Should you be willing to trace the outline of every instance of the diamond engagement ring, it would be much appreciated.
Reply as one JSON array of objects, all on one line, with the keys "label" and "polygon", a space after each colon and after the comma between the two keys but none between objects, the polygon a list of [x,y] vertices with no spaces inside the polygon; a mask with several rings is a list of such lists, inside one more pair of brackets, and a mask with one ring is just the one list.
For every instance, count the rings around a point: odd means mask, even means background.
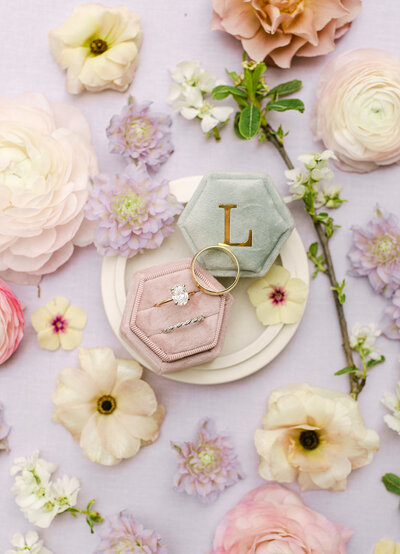
[{"label": "diamond engagement ring", "polygon": [[201,322],[205,320],[205,316],[201,315],[188,320],[180,322],[163,329],[162,332],[165,333],[169,333],[177,329],[188,326],[189,325],[196,324]]},{"label": "diamond engagement ring", "polygon": [[155,304],[153,306],[158,307],[169,302],[173,301],[175,305],[180,306],[185,306],[190,299],[190,295],[194,294],[200,291],[187,291],[185,284],[175,284],[171,289],[171,298],[166,299]]}]

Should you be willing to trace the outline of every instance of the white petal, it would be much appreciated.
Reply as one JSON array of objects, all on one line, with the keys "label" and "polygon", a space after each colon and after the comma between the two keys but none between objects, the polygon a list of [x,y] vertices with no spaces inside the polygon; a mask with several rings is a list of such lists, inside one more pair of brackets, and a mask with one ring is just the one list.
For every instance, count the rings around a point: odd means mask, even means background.
[{"label": "white petal", "polygon": [[117,361],[111,348],[104,347],[90,349],[80,348],[78,355],[81,369],[89,375],[99,388],[100,392],[108,395],[112,390],[116,381],[117,375]]},{"label": "white petal", "polygon": [[69,306],[64,315],[64,319],[66,319],[69,326],[75,329],[82,329],[85,327],[87,320],[87,315],[84,310],[76,306]]},{"label": "white petal", "polygon": [[62,349],[67,350],[67,351],[72,350],[77,347],[81,343],[82,337],[82,332],[71,328],[67,328],[64,332],[59,332],[59,340],[61,344]]}]

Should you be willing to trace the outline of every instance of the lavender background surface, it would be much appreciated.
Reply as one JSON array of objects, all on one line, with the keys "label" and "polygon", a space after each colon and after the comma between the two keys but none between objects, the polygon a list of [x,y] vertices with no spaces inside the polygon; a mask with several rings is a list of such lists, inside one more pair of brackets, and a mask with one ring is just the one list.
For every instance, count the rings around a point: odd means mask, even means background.
[{"label": "lavender background surface", "polygon": [[[157,530],[166,542],[170,554],[204,554],[210,547],[217,522],[246,492],[263,483],[257,472],[257,458],[253,442],[254,431],[260,424],[269,394],[274,388],[305,380],[314,385],[348,391],[347,377],[334,377],[334,371],[344,366],[337,321],[327,280],[322,274],[311,284],[311,293],[303,322],[291,343],[268,367],[242,381],[215,387],[197,387],[172,382],[148,373],[146,377],[168,411],[159,441],[141,451],[137,457],[111,468],[96,465],[87,460],[64,428],[51,422],[51,395],[59,369],[77,364],[77,353],[40,351],[30,322],[19,350],[0,370],[0,400],[4,402],[6,419],[12,426],[9,455],[0,452],[0,553],[9,548],[9,539],[14,533],[30,529],[9,491],[12,481],[7,472],[13,458],[40,449],[46,458],[60,464],[60,472],[78,476],[82,483],[80,506],[95,496],[98,509],[105,515],[130,507],[141,522]],[[65,90],[65,77],[49,53],[47,31],[62,24],[79,0],[3,0],[0,5],[0,94],[10,96],[26,91],[39,91],[56,101],[70,102],[79,107],[89,120],[101,171],[119,171],[125,163],[121,157],[109,154],[105,129],[112,115],[119,113],[127,95],[116,92],[88,93],[71,97]],[[400,540],[398,498],[386,492],[379,479],[387,471],[400,473],[400,437],[385,426],[380,398],[385,390],[392,390],[399,377],[399,343],[383,339],[379,340],[388,362],[371,371],[366,388],[360,398],[360,408],[368,426],[379,431],[382,448],[371,465],[352,473],[346,493],[309,492],[302,495],[307,504],[333,520],[342,521],[356,532],[348,547],[348,554],[372,554],[374,544],[382,537]],[[153,99],[156,110],[167,110],[168,68],[185,59],[198,60],[223,79],[225,67],[238,70],[241,57],[241,45],[230,36],[208,30],[212,7],[207,0],[124,0],[142,19],[144,38],[138,71],[129,92],[140,101]],[[304,80],[301,95],[307,109],[305,113],[274,114],[270,118],[291,131],[285,142],[294,161],[299,154],[322,148],[313,142],[308,123],[316,84],[323,65],[336,54],[356,47],[377,47],[399,53],[398,26],[400,11],[398,0],[387,0],[379,5],[373,0],[364,0],[362,12],[347,35],[338,42],[337,51],[328,56],[297,61],[291,70],[268,69],[269,84],[296,78]],[[177,460],[168,442],[193,438],[198,421],[205,416],[214,418],[218,427],[230,431],[247,478],[225,492],[211,507],[172,491],[171,483]],[[270,146],[238,141],[231,129],[224,129],[222,142],[206,141],[198,125],[174,115],[173,136],[175,152],[158,176],[172,179],[217,170],[268,171],[282,193],[286,193],[282,162]],[[82,345],[86,347],[111,346],[121,358],[125,353],[109,327],[103,309],[100,290],[101,258],[92,247],[78,250],[68,264],[41,282],[42,297],[38,300],[36,287],[12,287],[27,306],[26,316],[55,295],[64,295],[89,314]],[[367,223],[377,202],[400,215],[400,168],[396,165],[365,175],[337,172],[337,180],[344,185],[344,196],[349,200],[335,216],[342,228],[332,240],[332,248],[338,279],[344,277],[348,268],[346,257],[351,238],[350,225]],[[87,554],[95,550],[99,536],[91,536],[85,522],[64,514],[40,534],[54,554]],[[379,321],[386,302],[372,291],[367,281],[348,277],[346,312],[349,323]],[[298,229],[306,245],[315,240],[310,224],[300,205],[291,207]],[[121,4],[116,0],[108,0],[110,7]]]}]

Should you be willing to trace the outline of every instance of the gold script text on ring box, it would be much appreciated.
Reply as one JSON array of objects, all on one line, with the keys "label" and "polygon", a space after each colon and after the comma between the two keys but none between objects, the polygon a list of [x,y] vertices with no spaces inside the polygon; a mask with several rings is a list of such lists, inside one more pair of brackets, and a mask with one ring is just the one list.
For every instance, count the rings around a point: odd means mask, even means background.
[{"label": "gold script text on ring box", "polygon": [[252,247],[252,229],[249,230],[248,238],[246,242],[238,243],[234,243],[230,242],[230,232],[231,220],[230,222],[231,214],[231,208],[237,208],[237,204],[220,204],[218,208],[223,208],[225,212],[225,231],[224,244],[229,246],[248,247]]}]

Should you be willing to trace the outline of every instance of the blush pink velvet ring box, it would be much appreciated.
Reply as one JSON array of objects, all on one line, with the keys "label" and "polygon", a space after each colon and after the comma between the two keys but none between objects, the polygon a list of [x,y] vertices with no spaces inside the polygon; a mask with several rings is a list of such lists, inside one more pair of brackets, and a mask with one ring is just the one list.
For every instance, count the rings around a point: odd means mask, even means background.
[{"label": "blush pink velvet ring box", "polygon": [[[120,335],[146,360],[148,367],[159,374],[177,371],[211,361],[219,355],[222,349],[233,298],[230,294],[212,296],[197,290],[191,274],[191,257],[142,270],[134,274],[130,286],[120,328]],[[197,291],[189,295],[189,299],[185,305],[177,305],[172,301],[156,306],[160,302],[171,297],[171,288],[178,284],[185,285],[187,292]],[[200,282],[216,290],[222,290],[222,286],[208,271],[196,262],[195,273]],[[192,320],[196,321],[179,327],[176,325]],[[170,327],[175,328],[168,333]]]}]

